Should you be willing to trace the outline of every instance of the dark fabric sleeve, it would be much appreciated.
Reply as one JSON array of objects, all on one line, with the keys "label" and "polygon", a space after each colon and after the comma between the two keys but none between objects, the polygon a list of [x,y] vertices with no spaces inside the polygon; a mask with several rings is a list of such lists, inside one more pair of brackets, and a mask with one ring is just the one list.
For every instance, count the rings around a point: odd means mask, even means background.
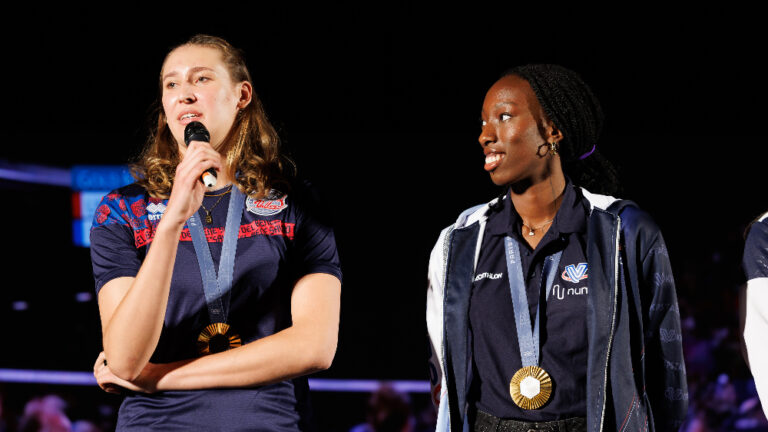
[{"label": "dark fabric sleeve", "polygon": [[318,206],[306,201],[306,198],[300,198],[299,207],[297,211],[297,224],[294,249],[295,268],[297,272],[296,279],[311,273],[322,273],[331,274],[341,280],[342,276],[334,233],[329,221],[325,218],[317,217]]},{"label": "dark fabric sleeve", "polygon": [[642,274],[641,289],[650,293],[650,302],[644,312],[646,394],[651,405],[656,431],[677,431],[682,424],[687,414],[688,396],[685,367],[683,355],[681,325],[674,280],[667,249],[661,234],[654,223],[654,230],[656,234],[652,236],[642,262]]},{"label": "dark fabric sleeve", "polygon": [[742,263],[747,281],[757,278],[768,277],[768,223],[764,220],[754,222],[750,228],[745,244],[744,254]]},{"label": "dark fabric sleeve", "polygon": [[130,223],[126,218],[126,212],[121,210],[121,198],[111,194],[104,197],[97,209],[90,235],[91,247],[91,257],[95,282],[95,289],[97,294],[106,283],[118,277],[133,277],[137,274],[142,262],[139,249],[136,248]]}]

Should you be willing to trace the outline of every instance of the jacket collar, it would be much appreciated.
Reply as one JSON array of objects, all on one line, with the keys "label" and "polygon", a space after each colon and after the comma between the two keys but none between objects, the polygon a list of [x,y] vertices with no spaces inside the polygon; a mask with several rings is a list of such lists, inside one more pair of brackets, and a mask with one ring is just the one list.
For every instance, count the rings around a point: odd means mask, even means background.
[{"label": "jacket collar", "polygon": [[[461,213],[454,225],[454,229],[460,229],[478,222],[484,223],[488,218],[490,209],[495,206],[501,200],[508,199],[506,194],[502,197],[498,197],[485,204],[478,205],[470,208]],[[595,208],[606,210],[613,204],[622,201],[612,196],[595,194],[579,186],[578,190],[581,194],[583,198],[589,205],[590,215]]]}]

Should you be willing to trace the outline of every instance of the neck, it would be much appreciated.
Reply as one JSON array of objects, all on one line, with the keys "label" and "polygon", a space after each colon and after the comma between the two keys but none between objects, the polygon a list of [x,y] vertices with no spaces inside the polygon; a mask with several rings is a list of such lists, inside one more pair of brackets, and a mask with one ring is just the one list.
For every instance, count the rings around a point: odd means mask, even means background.
[{"label": "neck", "polygon": [[561,171],[559,175],[553,174],[537,182],[530,182],[525,185],[517,184],[513,184],[510,190],[510,198],[517,212],[525,223],[530,226],[534,226],[554,219],[563,196],[565,187],[565,179]]}]

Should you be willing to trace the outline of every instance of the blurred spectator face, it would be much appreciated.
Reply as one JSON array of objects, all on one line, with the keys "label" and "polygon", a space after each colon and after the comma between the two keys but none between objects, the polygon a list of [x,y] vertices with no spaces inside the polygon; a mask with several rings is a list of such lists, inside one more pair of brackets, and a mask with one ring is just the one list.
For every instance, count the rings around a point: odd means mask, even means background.
[{"label": "blurred spectator face", "polygon": [[66,405],[64,401],[57,396],[49,395],[44,397],[32,399],[26,405],[24,409],[24,414],[20,422],[19,430],[23,432],[72,432],[72,424],[64,412]]}]

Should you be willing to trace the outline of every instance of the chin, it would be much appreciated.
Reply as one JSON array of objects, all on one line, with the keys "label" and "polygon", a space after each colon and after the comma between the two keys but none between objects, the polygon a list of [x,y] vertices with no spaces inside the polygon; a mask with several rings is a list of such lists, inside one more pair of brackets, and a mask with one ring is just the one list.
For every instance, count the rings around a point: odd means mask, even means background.
[{"label": "chin", "polygon": [[502,174],[504,172],[499,170],[497,169],[489,173],[491,181],[497,186],[504,186],[508,185],[514,181],[510,176]]}]

